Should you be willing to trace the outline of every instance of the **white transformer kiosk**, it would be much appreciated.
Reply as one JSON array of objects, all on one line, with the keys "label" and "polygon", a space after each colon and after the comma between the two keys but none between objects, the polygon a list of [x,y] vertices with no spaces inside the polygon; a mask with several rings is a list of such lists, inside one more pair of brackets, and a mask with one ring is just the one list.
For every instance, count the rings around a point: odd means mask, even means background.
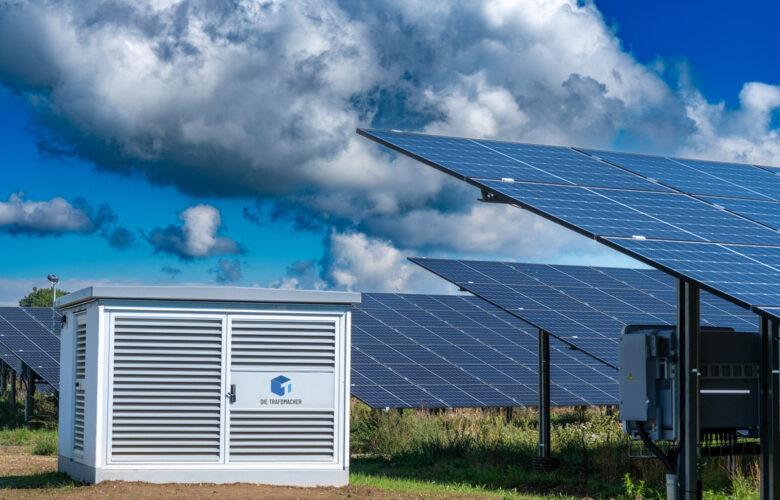
[{"label": "white transformer kiosk", "polygon": [[56,304],[65,316],[61,338],[61,386],[59,400],[59,470],[78,480],[89,482],[119,480],[164,483],[226,483],[239,482],[303,486],[339,486],[348,484],[349,442],[350,307],[360,301],[360,294],[344,292],[294,291],[229,287],[111,287],[95,286],[61,297]]}]

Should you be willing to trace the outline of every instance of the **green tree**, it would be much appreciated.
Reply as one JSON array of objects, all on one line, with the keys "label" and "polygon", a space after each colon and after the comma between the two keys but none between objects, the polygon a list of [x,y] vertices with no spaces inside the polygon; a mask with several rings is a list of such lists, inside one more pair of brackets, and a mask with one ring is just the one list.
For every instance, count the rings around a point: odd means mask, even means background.
[{"label": "green tree", "polygon": [[[31,292],[19,301],[19,305],[23,307],[53,307],[52,298],[52,290],[49,288],[41,288],[33,287]],[[57,298],[68,294],[69,292],[61,290],[57,290]]]}]

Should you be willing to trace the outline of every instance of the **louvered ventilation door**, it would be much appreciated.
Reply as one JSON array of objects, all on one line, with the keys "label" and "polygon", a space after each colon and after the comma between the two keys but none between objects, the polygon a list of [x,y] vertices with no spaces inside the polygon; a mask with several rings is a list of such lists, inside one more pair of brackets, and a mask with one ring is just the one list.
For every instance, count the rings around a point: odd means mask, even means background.
[{"label": "louvered ventilation door", "polygon": [[221,401],[222,319],[165,317],[115,317],[114,329],[112,440],[112,458],[114,462],[133,461],[137,462],[218,461],[220,457],[220,438],[221,432],[220,409]]},{"label": "louvered ventilation door", "polygon": [[76,456],[83,456],[84,446],[85,416],[85,388],[86,366],[86,339],[87,328],[85,315],[81,314],[76,317],[75,356],[74,420],[73,451]]},{"label": "louvered ventilation door", "polygon": [[[279,318],[264,320],[247,320],[233,318],[231,332],[231,372],[253,370],[272,374],[311,373],[332,384],[336,366],[336,326],[334,321],[321,321]],[[335,408],[301,408],[288,407],[279,409],[230,409],[230,423],[229,460],[233,462],[248,461],[333,461],[335,452]]]}]

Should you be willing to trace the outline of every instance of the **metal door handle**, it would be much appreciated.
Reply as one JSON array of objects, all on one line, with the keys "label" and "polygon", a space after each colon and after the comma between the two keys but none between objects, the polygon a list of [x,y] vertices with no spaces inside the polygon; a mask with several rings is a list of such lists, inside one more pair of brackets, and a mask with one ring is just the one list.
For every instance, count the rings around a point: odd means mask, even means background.
[{"label": "metal door handle", "polygon": [[228,398],[230,403],[235,403],[236,401],[236,385],[231,383],[230,388],[230,392],[226,395]]}]

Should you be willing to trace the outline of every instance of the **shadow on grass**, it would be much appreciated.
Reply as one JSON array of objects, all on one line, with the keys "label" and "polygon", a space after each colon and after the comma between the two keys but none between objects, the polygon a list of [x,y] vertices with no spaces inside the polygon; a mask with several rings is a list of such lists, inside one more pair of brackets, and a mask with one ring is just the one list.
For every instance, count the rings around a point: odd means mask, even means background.
[{"label": "shadow on grass", "polygon": [[4,476],[0,477],[0,490],[5,489],[51,489],[77,486],[81,484],[74,481],[66,475],[58,472],[48,472],[36,474],[11,476]]},{"label": "shadow on grass", "polygon": [[585,476],[575,467],[565,466],[555,472],[538,472],[530,469],[530,460],[512,461],[495,460],[485,457],[478,459],[474,457],[424,457],[428,460],[414,460],[421,457],[406,456],[399,459],[386,459],[378,457],[353,457],[350,462],[350,471],[370,476],[395,479],[414,480],[454,486],[466,485],[491,490],[510,490],[532,494],[548,493],[554,490],[557,494],[578,496],[585,494],[601,496],[614,496],[621,493],[620,483],[611,483],[598,478]]}]

